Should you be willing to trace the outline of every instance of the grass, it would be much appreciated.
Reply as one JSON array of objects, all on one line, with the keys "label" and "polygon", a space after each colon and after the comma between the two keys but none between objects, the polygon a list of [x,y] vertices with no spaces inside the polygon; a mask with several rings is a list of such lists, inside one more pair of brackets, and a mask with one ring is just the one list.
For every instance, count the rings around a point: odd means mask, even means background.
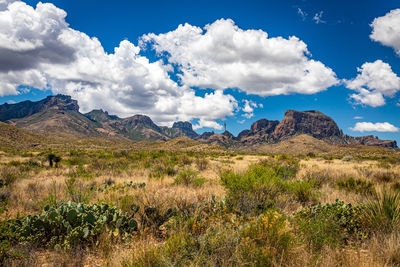
[{"label": "grass", "polygon": [[[346,150],[342,153],[303,152],[303,154],[275,154],[234,153],[201,146],[201,150],[175,150],[162,144],[99,143],[87,140],[77,145],[6,151],[0,154],[0,265],[8,266],[63,265],[140,266],[384,266],[397,266],[400,261],[399,241],[400,237],[400,183],[397,179],[400,175],[399,152],[371,150]],[[9,220],[25,220],[28,215],[40,217],[45,206],[60,207],[69,201],[92,207],[104,203],[119,210],[138,223],[136,231],[121,233],[113,229],[95,231],[87,241],[68,234],[55,235],[61,240],[74,240],[70,246],[58,246],[50,237],[53,230],[49,230],[47,243],[56,245],[48,246],[27,242],[9,232]],[[50,152],[62,158],[57,167],[50,168],[47,156]],[[84,227],[77,232],[85,235]],[[52,225],[53,215],[48,214]]]}]

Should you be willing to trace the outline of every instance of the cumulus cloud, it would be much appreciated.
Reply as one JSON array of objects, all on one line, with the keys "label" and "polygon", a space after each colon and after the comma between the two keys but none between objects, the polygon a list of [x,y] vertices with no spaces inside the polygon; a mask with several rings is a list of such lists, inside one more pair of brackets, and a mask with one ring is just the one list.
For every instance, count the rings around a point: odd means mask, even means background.
[{"label": "cumulus cloud", "polygon": [[398,132],[399,130],[400,129],[391,124],[387,122],[380,123],[364,122],[357,122],[353,128],[349,128],[353,131],[364,132],[372,131],[381,132]]},{"label": "cumulus cloud", "polygon": [[398,55],[400,55],[400,8],[389,11],[385,16],[375,18],[371,24],[372,30],[370,37],[371,39],[384,45],[391,47],[395,50]]},{"label": "cumulus cloud", "polygon": [[126,40],[122,41],[112,54],[106,53],[99,40],[69,27],[65,20],[66,12],[51,4],[38,2],[36,9],[20,1],[0,0],[0,95],[18,94],[19,85],[34,87],[40,89],[50,89],[55,93],[67,94],[78,100],[83,113],[95,108],[102,108],[110,112],[124,117],[139,113],[146,114],[162,125],[169,125],[176,120],[186,120],[199,119],[199,127],[212,127],[221,130],[221,126],[214,120],[233,115],[237,107],[237,102],[233,96],[217,91],[206,94],[202,97],[196,95],[194,90],[187,86],[178,84],[170,78],[169,73],[173,68],[161,60],[151,63],[148,58],[140,55],[141,48]]},{"label": "cumulus cloud", "polygon": [[385,105],[385,97],[393,97],[400,89],[400,79],[392,70],[390,65],[380,60],[376,60],[374,63],[367,62],[362,65],[361,68],[356,68],[359,73],[353,80],[344,80],[346,87],[357,92],[356,94],[352,94],[350,97],[355,100],[355,104],[362,104],[376,107]]},{"label": "cumulus cloud", "polygon": [[352,119],[359,120],[364,118],[361,116],[356,116]]},{"label": "cumulus cloud", "polygon": [[253,110],[254,112],[254,109],[259,107],[262,108],[263,106],[262,104],[258,104],[250,100],[243,100],[244,104],[244,108],[243,106],[242,111],[245,113],[241,115],[248,119],[252,118],[254,115]]},{"label": "cumulus cloud", "polygon": [[313,94],[324,90],[338,83],[335,73],[321,62],[312,59],[305,43],[295,36],[287,38],[279,37],[269,37],[267,33],[261,30],[241,30],[231,19],[220,19],[202,28],[191,25],[187,23],[170,32],[156,35],[152,33],[142,36],[141,41],[142,46],[150,45],[161,55],[167,54],[169,62],[176,65],[181,72],[179,76],[181,84],[198,87],[202,89],[211,88],[222,90],[229,88],[237,88],[249,94],[264,96],[269,96],[296,93],[305,94]]}]

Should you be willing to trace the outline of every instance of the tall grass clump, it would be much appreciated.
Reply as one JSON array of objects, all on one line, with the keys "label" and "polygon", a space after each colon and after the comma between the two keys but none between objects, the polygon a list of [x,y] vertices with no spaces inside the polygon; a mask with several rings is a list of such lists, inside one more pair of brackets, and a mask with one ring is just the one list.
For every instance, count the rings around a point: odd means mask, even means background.
[{"label": "tall grass clump", "polygon": [[400,230],[400,191],[393,191],[388,189],[384,189],[381,193],[377,194],[374,198],[367,203],[367,207],[365,213],[365,221],[367,225],[371,230],[370,231],[387,233],[396,230]]},{"label": "tall grass clump", "polygon": [[359,194],[368,195],[374,195],[375,193],[375,188],[373,183],[362,179],[354,179],[353,177],[349,177],[349,178],[337,181],[336,186],[340,189],[350,192],[354,192]]},{"label": "tall grass clump", "polygon": [[189,169],[184,169],[186,170],[182,170],[175,179],[174,182],[175,185],[180,184],[182,184],[186,186],[199,186],[203,185],[206,181],[207,180],[203,177],[198,176],[199,173],[196,171]]}]

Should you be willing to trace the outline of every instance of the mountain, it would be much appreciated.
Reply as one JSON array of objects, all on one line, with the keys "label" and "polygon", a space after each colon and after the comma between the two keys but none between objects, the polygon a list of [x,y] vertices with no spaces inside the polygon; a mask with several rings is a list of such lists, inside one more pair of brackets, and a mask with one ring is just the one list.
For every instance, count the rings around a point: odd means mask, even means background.
[{"label": "mountain", "polygon": [[186,136],[190,138],[194,139],[199,135],[193,130],[191,122],[188,122],[178,121],[173,124],[172,128],[166,127],[162,127],[163,133],[169,137],[170,138],[174,138],[184,136]]},{"label": "mountain", "polygon": [[[250,128],[243,131],[236,137],[228,131],[218,134],[209,131],[199,135],[194,131],[190,122],[177,121],[171,127],[159,126],[152,121],[150,117],[143,115],[136,115],[126,118],[120,118],[100,109],[91,111],[85,114],[80,113],[78,103],[69,96],[61,95],[47,97],[37,102],[25,101],[15,104],[6,104],[0,105],[0,120],[17,127],[35,133],[42,133],[49,135],[83,137],[96,137],[137,141],[144,140],[158,140],[165,141],[179,137],[188,137],[203,143],[219,145],[229,148],[240,149],[244,147],[259,147],[263,145],[277,144],[301,135],[306,135],[315,139],[338,145],[358,145],[375,146],[389,148],[397,148],[396,141],[388,140],[381,140],[373,135],[358,137],[354,137],[343,134],[334,120],[321,112],[313,110],[305,111],[287,110],[282,121],[261,119],[253,123]],[[304,137],[300,140],[306,140],[309,144],[314,143]],[[291,142],[285,142],[281,147]]]},{"label": "mountain", "polygon": [[265,119],[258,120],[251,125],[251,128],[240,132],[236,139],[232,138],[228,141],[217,134],[213,134],[201,135],[198,140],[207,143],[212,143],[227,146],[233,146],[237,147],[244,146],[252,146],[262,144],[273,144],[278,143],[299,135],[305,134],[317,139],[327,141],[331,143],[340,145],[344,144],[357,145],[378,146],[388,148],[397,148],[397,141],[387,140],[381,140],[374,136],[352,137],[344,134],[339,128],[334,120],[328,116],[318,111],[301,111],[289,110],[285,112],[285,116],[282,121],[273,121]]},{"label": "mountain", "polygon": [[62,110],[79,111],[79,107],[76,100],[72,100],[70,96],[60,95],[55,96],[49,96],[42,100],[34,102],[28,100],[14,104],[10,104],[6,103],[0,106],[0,121],[6,121],[11,119],[15,119],[27,117],[37,113],[51,109]]},{"label": "mountain", "polygon": [[107,138],[128,139],[136,141],[143,140],[163,140],[163,141],[182,136],[187,136],[191,138],[197,137],[197,133],[193,131],[191,122],[177,122],[171,127],[161,127],[155,124],[148,116],[142,115],[136,115],[126,118],[120,118],[100,109],[91,111],[85,114],[80,113],[78,103],[69,96],[61,95],[55,96],[49,96],[42,100],[34,102],[30,101],[25,101],[14,104],[6,104],[0,105],[0,121],[6,122],[17,127],[36,133],[40,133],[48,135],[82,137],[100,137]]}]

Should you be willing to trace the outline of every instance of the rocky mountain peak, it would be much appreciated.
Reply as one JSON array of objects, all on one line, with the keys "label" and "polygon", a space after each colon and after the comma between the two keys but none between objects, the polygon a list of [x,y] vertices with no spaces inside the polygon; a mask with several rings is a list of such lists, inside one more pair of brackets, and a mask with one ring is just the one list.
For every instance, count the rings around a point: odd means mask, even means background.
[{"label": "rocky mountain peak", "polygon": [[88,118],[94,121],[101,122],[106,122],[116,120],[120,120],[120,118],[114,115],[108,115],[110,114],[106,111],[101,110],[103,109],[96,109],[84,114],[87,118]]},{"label": "rocky mountain peak", "polygon": [[134,127],[135,126],[144,126],[154,128],[158,128],[158,127],[151,119],[151,118],[145,115],[136,115],[123,119],[124,123],[124,124],[128,124]]},{"label": "rocky mountain peak", "polygon": [[62,110],[70,110],[78,112],[79,108],[77,101],[72,99],[70,96],[62,95],[58,95],[54,96],[49,96],[42,100],[33,102],[28,100],[14,104],[6,104],[0,105],[0,121],[7,121],[11,119],[15,119],[27,117],[32,115],[36,113],[51,109]]},{"label": "rocky mountain peak", "polygon": [[326,138],[330,138],[333,136],[340,136],[340,132],[339,128],[333,119],[326,115],[318,111],[303,111],[289,110],[285,112],[285,116],[283,120],[276,126],[274,133],[274,139],[284,139],[293,135],[301,133],[308,134],[314,137],[322,139]]},{"label": "rocky mountain peak", "polygon": [[[43,105],[44,105],[43,109],[50,108],[54,108],[60,110],[66,110],[79,111],[79,106],[77,101],[71,98],[71,96],[64,95],[58,94],[60,95],[46,97],[43,101]],[[37,102],[40,103],[40,102],[41,101]]]},{"label": "rocky mountain peak", "polygon": [[259,131],[264,130],[267,132],[272,132],[279,123],[280,122],[276,120],[272,121],[265,119],[260,119],[252,124],[250,130],[252,131],[250,132],[255,132]]},{"label": "rocky mountain peak", "polygon": [[174,122],[174,123],[172,127],[173,128],[175,128],[180,129],[193,131],[192,125],[191,123],[187,121],[183,122],[184,121],[177,121],[179,122]]}]

